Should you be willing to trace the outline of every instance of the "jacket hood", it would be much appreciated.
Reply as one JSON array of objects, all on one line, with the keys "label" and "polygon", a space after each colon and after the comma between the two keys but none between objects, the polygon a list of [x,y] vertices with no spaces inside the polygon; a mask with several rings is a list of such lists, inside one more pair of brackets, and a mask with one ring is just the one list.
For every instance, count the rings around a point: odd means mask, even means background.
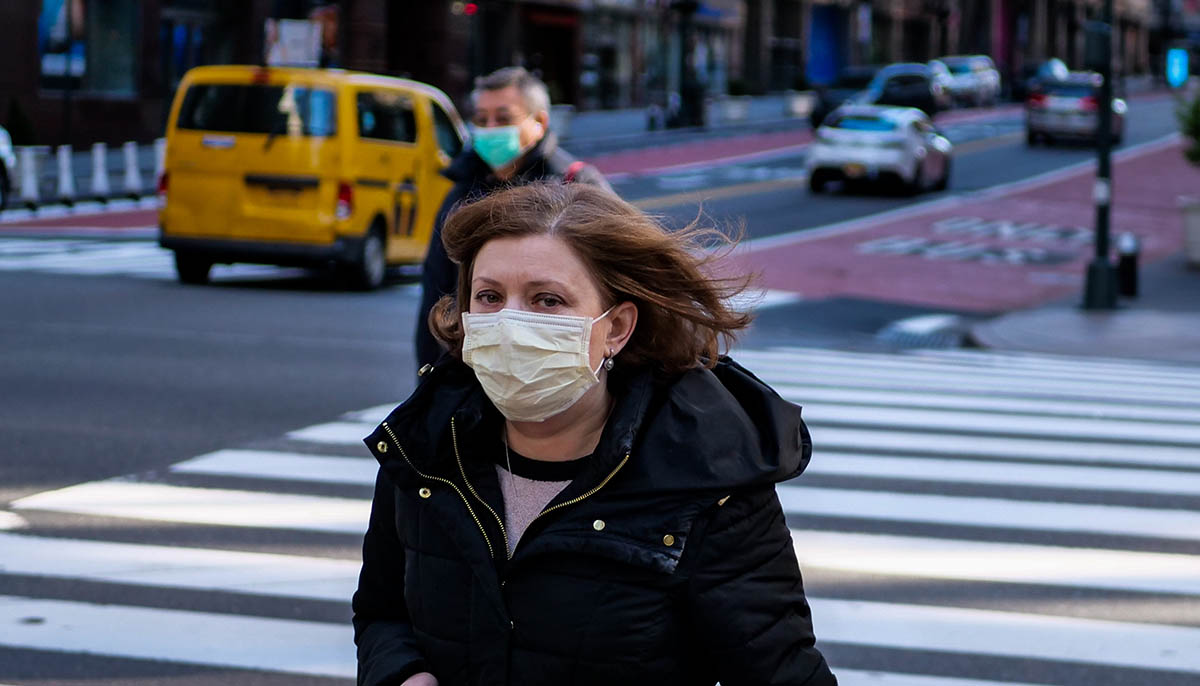
[{"label": "jacket hood", "polygon": [[[579,480],[600,480],[628,455],[628,463],[620,472],[624,491],[659,491],[726,490],[777,483],[800,475],[811,458],[811,440],[798,406],[781,398],[773,389],[728,357],[723,357],[713,370],[698,368],[667,379],[647,369],[628,369],[611,373],[608,384],[617,402],[588,468]],[[450,440],[449,427],[453,418],[461,437],[489,433],[502,419],[475,379],[473,370],[448,354],[427,374],[413,394],[384,420],[417,468],[434,474],[451,470],[449,464],[440,464],[443,442]],[[385,469],[404,469],[399,456],[379,457]]]}]

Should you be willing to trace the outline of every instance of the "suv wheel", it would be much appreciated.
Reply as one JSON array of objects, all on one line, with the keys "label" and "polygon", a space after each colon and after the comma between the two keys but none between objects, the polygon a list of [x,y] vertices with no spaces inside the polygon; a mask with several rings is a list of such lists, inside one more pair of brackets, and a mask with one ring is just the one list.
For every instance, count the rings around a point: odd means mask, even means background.
[{"label": "suv wheel", "polygon": [[359,290],[373,290],[379,288],[384,282],[387,268],[385,246],[382,232],[377,226],[367,232],[362,242],[356,261],[351,265],[350,274],[352,285]]},{"label": "suv wheel", "polygon": [[208,282],[211,268],[213,264],[211,261],[180,251],[175,251],[175,264],[179,282],[187,284],[204,284]]}]

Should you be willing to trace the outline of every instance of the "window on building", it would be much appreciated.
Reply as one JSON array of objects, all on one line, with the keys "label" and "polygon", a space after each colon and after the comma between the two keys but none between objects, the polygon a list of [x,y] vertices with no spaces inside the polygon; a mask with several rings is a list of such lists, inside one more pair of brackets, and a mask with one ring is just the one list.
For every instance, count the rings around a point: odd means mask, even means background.
[{"label": "window on building", "polygon": [[361,138],[411,143],[416,141],[416,129],[415,118],[411,99],[400,93],[381,91],[359,92],[357,97],[358,129]]}]

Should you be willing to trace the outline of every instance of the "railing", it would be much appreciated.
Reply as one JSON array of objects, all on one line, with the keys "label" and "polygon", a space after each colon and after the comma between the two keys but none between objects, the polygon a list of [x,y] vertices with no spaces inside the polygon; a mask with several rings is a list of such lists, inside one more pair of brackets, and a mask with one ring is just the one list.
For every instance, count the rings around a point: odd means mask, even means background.
[{"label": "railing", "polygon": [[104,143],[94,143],[89,151],[75,151],[69,146],[24,146],[15,148],[17,163],[13,180],[11,208],[35,209],[48,206],[69,206],[85,202],[106,203],[122,199],[139,199],[154,195],[164,167],[165,139],[160,138],[149,144],[126,142],[119,147],[110,148]]}]

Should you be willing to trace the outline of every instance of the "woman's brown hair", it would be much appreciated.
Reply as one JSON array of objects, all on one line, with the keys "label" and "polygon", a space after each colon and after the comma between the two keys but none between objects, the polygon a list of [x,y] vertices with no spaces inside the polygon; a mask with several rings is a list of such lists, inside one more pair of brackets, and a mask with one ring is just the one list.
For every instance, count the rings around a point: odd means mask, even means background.
[{"label": "woman's brown hair", "polygon": [[503,190],[456,209],[446,220],[441,236],[448,255],[459,267],[458,294],[443,296],[429,316],[430,330],[456,354],[460,354],[463,336],[460,312],[469,311],[473,265],[478,252],[489,240],[545,234],[561,238],[580,256],[593,277],[604,301],[612,305],[629,300],[638,307],[638,321],[633,335],[618,357],[623,365],[650,365],[671,374],[700,365],[715,365],[722,341],[728,347],[737,332],[750,324],[751,315],[733,311],[727,301],[747,288],[750,277],[724,278],[713,275],[710,266],[722,254],[702,249],[701,242],[731,246],[733,241],[716,230],[700,228],[696,222],[679,231],[669,232],[655,219],[606,190],[586,184],[536,183]]}]

